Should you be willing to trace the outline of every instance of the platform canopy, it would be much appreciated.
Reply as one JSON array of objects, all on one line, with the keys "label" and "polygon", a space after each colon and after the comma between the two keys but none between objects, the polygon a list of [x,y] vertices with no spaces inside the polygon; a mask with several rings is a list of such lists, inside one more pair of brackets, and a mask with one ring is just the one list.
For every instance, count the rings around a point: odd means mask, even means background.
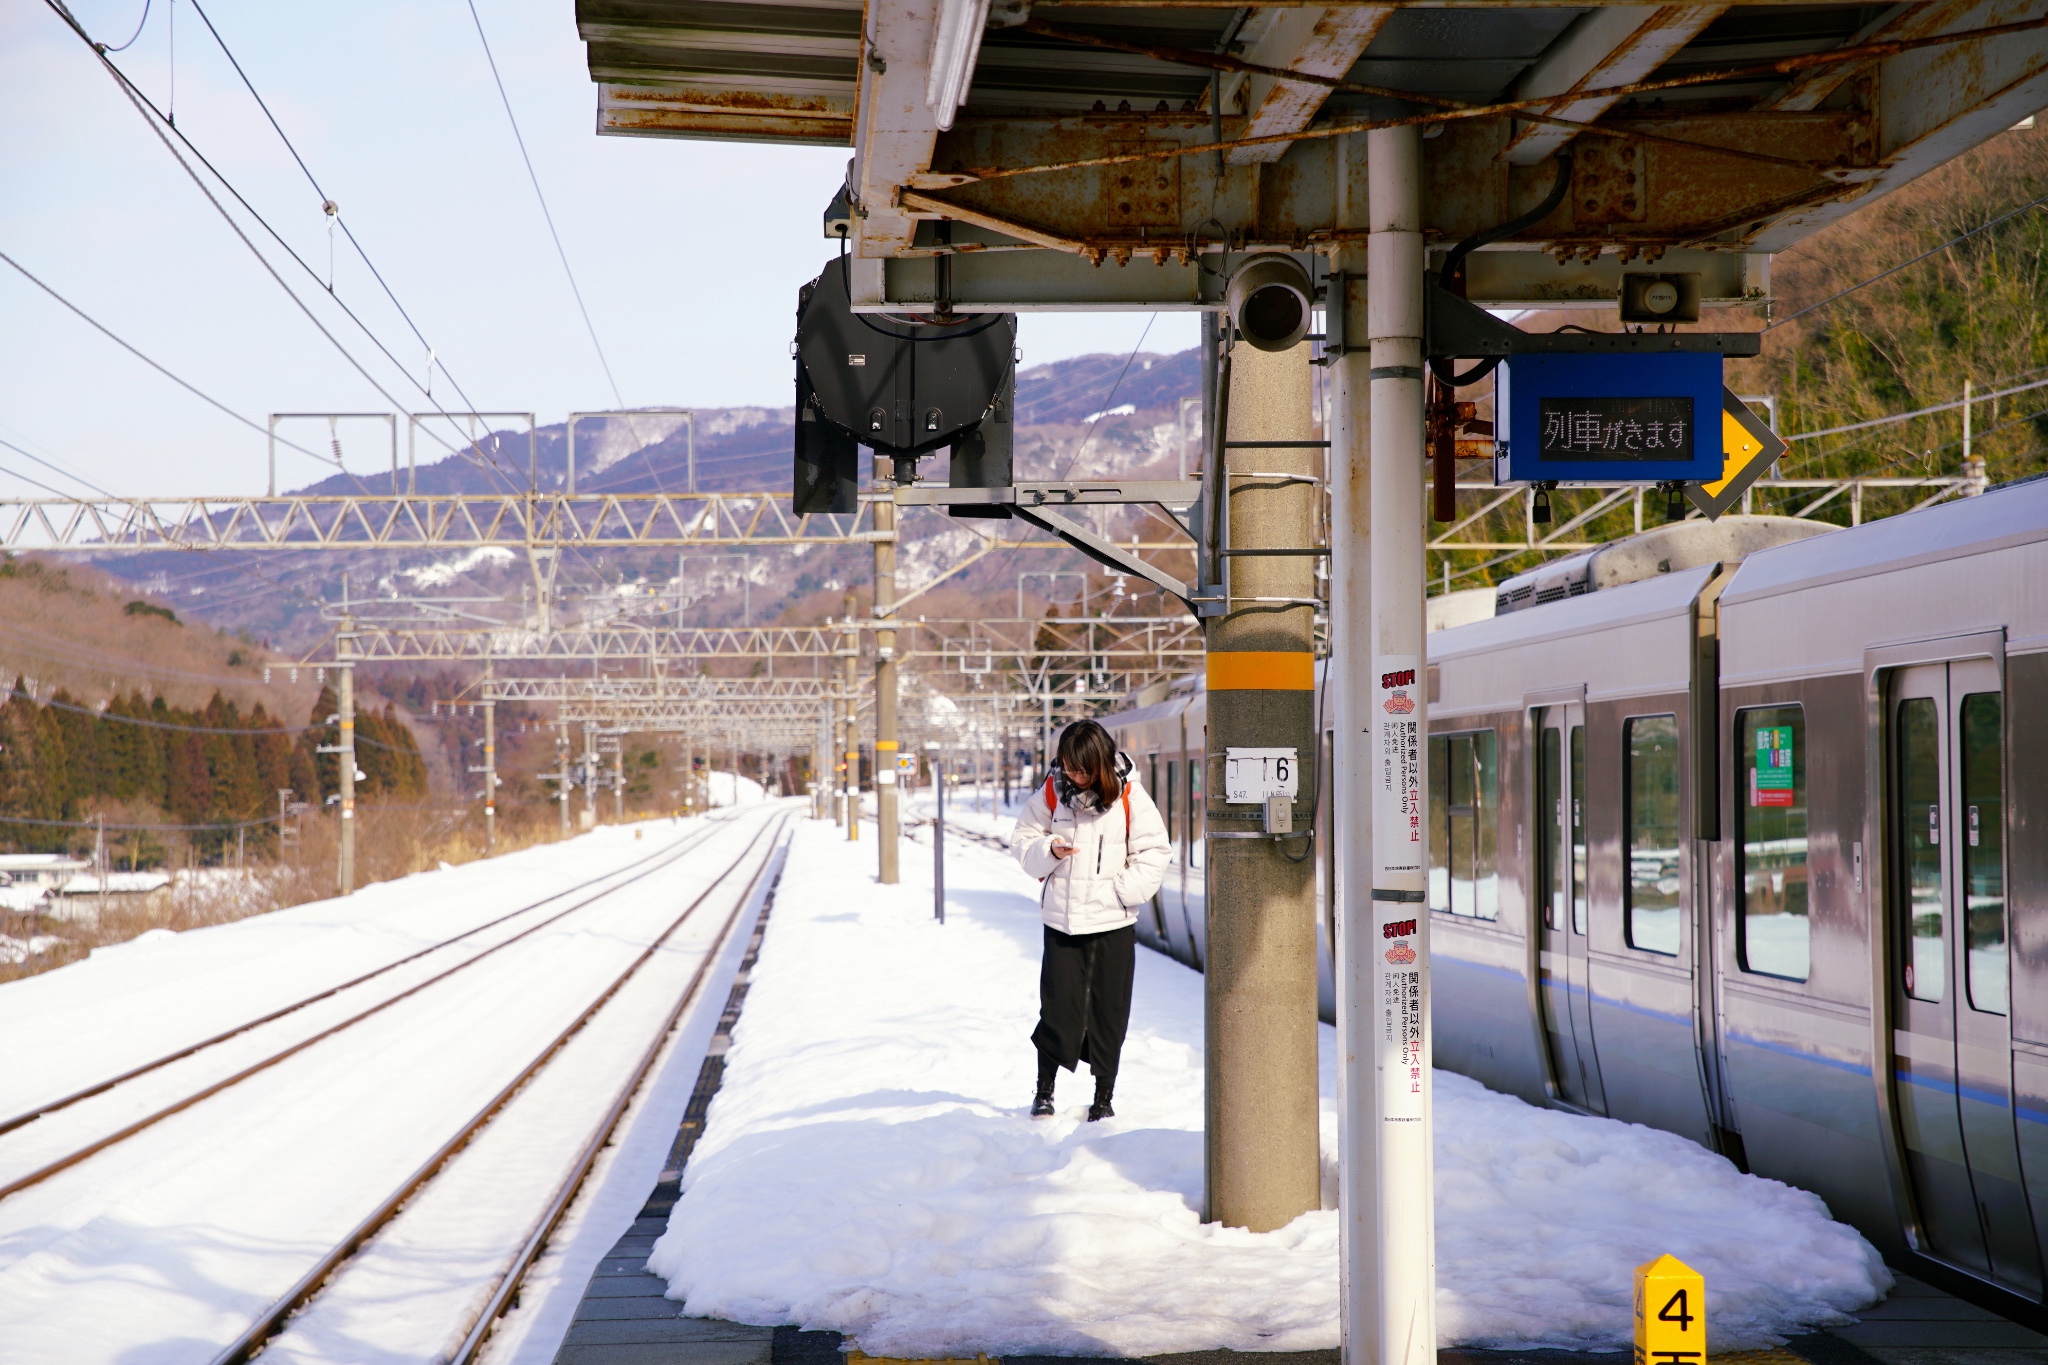
[{"label": "platform canopy", "polygon": [[1254,248],[1311,252],[1362,232],[1364,138],[1343,132],[1400,117],[1424,120],[1426,232],[1435,251],[1540,204],[1563,166],[1572,191],[1547,217],[1473,258],[1468,296],[1491,305],[1610,304],[1622,268],[1699,271],[1707,304],[1763,297],[1768,255],[2048,106],[2048,0],[1970,0],[1906,4],[1718,3],[1597,6],[1481,0],[1276,6],[1221,0],[651,0],[577,0],[603,133],[848,146],[853,289],[858,306],[924,306],[943,294],[958,308],[1215,308],[1228,259]]}]

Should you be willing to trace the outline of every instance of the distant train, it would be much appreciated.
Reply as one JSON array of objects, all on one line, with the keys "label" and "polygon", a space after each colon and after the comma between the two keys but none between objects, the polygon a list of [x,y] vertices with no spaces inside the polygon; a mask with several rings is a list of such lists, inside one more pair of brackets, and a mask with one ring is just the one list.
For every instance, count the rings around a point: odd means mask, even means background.
[{"label": "distant train", "polygon": [[[1526,573],[1428,640],[1432,952],[1437,1063],[1526,1099],[1680,1132],[1755,1172],[1814,1191],[1890,1255],[1912,1253],[2040,1305],[2048,1218],[2048,477],[1843,531],[1778,517],[1681,523]],[[1138,929],[1148,945],[1199,968],[1205,957],[1202,834],[1206,698],[1191,686],[1107,719],[1174,830],[1177,861]],[[1318,837],[1322,1009],[1329,1018],[1333,840]],[[1322,761],[1321,822],[1337,819]]]}]

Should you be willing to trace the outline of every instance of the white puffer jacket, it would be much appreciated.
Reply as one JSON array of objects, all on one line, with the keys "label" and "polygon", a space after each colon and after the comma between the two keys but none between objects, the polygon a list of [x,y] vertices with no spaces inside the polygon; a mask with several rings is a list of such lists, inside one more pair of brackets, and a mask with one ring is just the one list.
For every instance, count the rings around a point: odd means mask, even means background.
[{"label": "white puffer jacket", "polygon": [[[1088,794],[1075,798],[1085,809],[1063,801],[1048,809],[1046,786],[1042,781],[1017,821],[1010,840],[1013,851],[1026,872],[1041,880],[1041,914],[1046,925],[1069,934],[1093,934],[1134,924],[1138,908],[1158,892],[1170,859],[1170,839],[1165,823],[1149,795],[1127,776],[1128,826],[1125,799],[1098,810]],[[1050,851],[1056,836],[1072,846],[1075,852],[1062,860]]]}]

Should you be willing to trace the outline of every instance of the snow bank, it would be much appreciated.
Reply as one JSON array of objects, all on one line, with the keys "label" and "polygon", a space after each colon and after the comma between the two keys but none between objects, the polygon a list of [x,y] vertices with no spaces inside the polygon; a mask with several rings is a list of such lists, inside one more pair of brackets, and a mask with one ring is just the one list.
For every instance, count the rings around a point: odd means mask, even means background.
[{"label": "snow bank", "polygon": [[767,799],[766,790],[760,782],[728,772],[714,770],[705,775],[709,803],[714,807],[758,803]]},{"label": "snow bank", "polygon": [[[1140,952],[1135,1012],[1113,1121],[1082,1123],[1088,1080],[1062,1075],[1058,1118],[1028,1119],[1039,938],[1032,883],[997,852],[956,846],[948,860],[948,924],[934,925],[926,860],[906,857],[904,886],[875,885],[870,842],[847,844],[833,827],[807,821],[800,831],[706,1131],[689,1164],[683,1196],[649,1263],[692,1314],[846,1332],[869,1354],[908,1356],[1037,1353],[1140,1355],[1216,1348],[1294,1350],[1336,1346],[1336,1215],[1312,1211],[1276,1233],[1254,1234],[1199,1222],[1203,1075],[1201,978],[1155,954]],[[1443,1344],[1617,1348],[1629,1342],[1632,1267],[1668,1250],[1706,1274],[1716,1351],[1760,1347],[1874,1301],[1891,1283],[1876,1252],[1810,1194],[1746,1175],[1686,1140],[1635,1126],[1532,1108],[1456,1075],[1438,1073],[1439,1312]],[[1333,1189],[1334,1078],[1324,1032],[1325,1203]]]}]

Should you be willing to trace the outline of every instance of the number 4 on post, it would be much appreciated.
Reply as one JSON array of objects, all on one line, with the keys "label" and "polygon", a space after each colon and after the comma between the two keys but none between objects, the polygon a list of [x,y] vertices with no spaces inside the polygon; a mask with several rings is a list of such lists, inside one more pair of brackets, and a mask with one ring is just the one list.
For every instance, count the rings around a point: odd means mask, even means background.
[{"label": "number 4 on post", "polygon": [[1635,1270],[1634,1302],[1634,1365],[1705,1365],[1707,1342],[1704,1279],[1699,1273],[1667,1253]]}]

